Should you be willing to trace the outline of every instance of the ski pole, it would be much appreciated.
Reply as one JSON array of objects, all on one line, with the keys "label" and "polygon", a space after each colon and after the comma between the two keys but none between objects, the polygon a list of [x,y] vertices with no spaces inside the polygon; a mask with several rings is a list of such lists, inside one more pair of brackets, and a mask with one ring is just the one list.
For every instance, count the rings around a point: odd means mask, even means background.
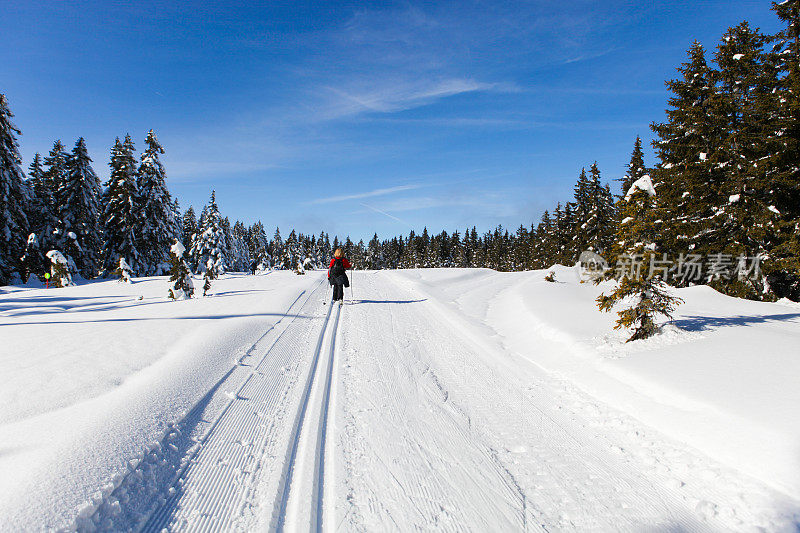
[{"label": "ski pole", "polygon": [[353,294],[353,284],[354,272],[354,268],[355,267],[351,268],[351,284],[350,282],[351,290],[351,301],[355,300],[354,299]]}]

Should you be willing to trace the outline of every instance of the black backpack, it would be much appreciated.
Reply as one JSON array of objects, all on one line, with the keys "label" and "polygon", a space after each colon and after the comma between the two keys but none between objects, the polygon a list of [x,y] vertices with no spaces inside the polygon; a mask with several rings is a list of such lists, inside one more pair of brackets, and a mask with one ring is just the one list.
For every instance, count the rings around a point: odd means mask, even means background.
[{"label": "black backpack", "polygon": [[345,274],[345,270],[342,259],[340,258],[335,258],[333,266],[331,270],[332,276],[336,277],[341,276]]}]

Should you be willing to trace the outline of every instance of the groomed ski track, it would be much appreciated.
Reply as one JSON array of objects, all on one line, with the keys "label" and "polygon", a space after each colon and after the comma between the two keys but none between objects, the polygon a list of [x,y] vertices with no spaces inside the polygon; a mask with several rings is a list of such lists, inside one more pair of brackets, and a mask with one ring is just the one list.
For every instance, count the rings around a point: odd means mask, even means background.
[{"label": "groomed ski track", "polygon": [[[305,528],[317,529],[322,525],[324,457],[336,334],[342,307],[328,304],[327,284],[320,280],[298,297],[279,322],[269,329],[238,363],[238,367],[253,367],[236,391],[225,391],[226,383],[236,368],[232,369],[209,394],[209,398],[193,410],[167,434],[162,443],[154,447],[98,509],[90,521],[79,522],[79,529],[158,531],[220,531],[261,529],[294,530],[307,517]],[[215,401],[224,403],[212,420],[205,419],[203,415]],[[271,514],[266,502],[274,499]]]},{"label": "groomed ski track", "polygon": [[357,272],[355,300],[332,306],[324,273],[310,273],[309,287],[206,397],[152,449],[78,529],[157,531],[384,531],[434,530],[457,531],[716,531],[759,528],[782,531],[780,516],[749,514],[748,506],[724,507],[714,502],[741,501],[741,493],[762,502],[772,497],[764,488],[590,398],[571,385],[504,351],[447,306],[436,301],[396,272]]}]

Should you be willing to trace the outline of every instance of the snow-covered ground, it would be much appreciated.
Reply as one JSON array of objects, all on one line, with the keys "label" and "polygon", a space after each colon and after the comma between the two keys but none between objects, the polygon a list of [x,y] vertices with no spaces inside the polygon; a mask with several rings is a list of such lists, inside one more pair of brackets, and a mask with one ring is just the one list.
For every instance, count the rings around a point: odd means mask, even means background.
[{"label": "snow-covered ground", "polygon": [[353,300],[331,308],[324,273],[274,272],[264,276],[228,275],[214,283],[212,298],[167,302],[165,278],[143,278],[130,285],[110,281],[56,289],[4,288],[0,296],[0,362],[4,387],[0,388],[0,530],[81,529],[193,529],[244,530],[316,528],[354,530],[749,530],[794,531],[800,526],[800,393],[796,384],[800,371],[800,310],[790,304],[755,303],[729,298],[703,287],[684,289],[675,324],[655,339],[624,344],[624,333],[611,332],[614,316],[597,312],[592,300],[604,287],[578,283],[574,270],[556,266],[557,283],[545,282],[545,272],[499,273],[487,270],[420,270],[355,273]]}]

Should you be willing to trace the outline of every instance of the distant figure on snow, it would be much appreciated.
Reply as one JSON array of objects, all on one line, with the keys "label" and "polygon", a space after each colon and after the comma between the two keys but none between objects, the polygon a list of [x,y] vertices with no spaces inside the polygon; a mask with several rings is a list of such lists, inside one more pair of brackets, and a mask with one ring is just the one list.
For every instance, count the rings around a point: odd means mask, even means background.
[{"label": "distant figure on snow", "polygon": [[343,301],[344,287],[349,287],[350,283],[345,271],[353,267],[346,258],[344,258],[341,248],[337,248],[334,253],[334,257],[331,261],[329,266],[328,275],[329,282],[333,287],[333,301]]}]

